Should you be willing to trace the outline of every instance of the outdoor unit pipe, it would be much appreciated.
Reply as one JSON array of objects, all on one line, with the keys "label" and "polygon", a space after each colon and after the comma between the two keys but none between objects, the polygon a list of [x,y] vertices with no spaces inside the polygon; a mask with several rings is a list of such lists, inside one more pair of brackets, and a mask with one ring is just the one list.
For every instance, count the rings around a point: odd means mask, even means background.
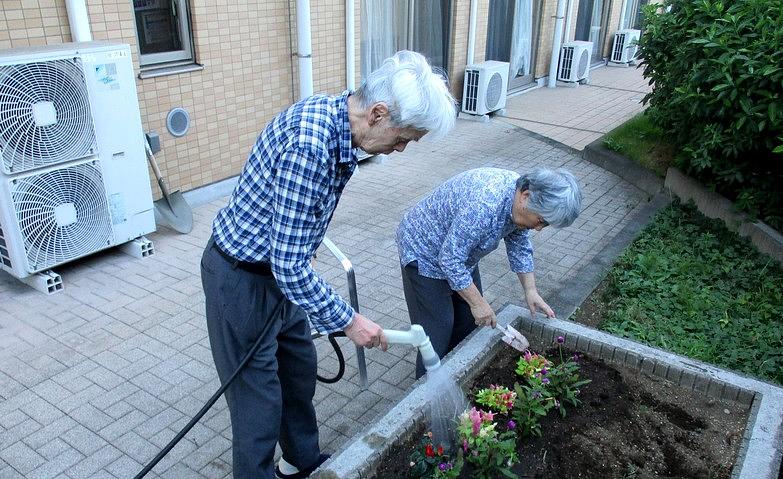
[{"label": "outdoor unit pipe", "polygon": [[89,18],[85,0],[66,0],[66,5],[71,33],[72,41],[77,42],[85,42],[92,41],[92,37],[89,22]]},{"label": "outdoor unit pipe", "polygon": [[440,359],[433,348],[429,338],[420,325],[412,325],[409,331],[391,330],[384,330],[384,334],[389,344],[407,344],[418,348],[422,357],[422,361],[427,371],[432,371],[440,367]]},{"label": "outdoor unit pipe", "polygon": [[309,0],[296,0],[297,30],[297,41],[299,73],[300,100],[313,95],[312,55],[311,33],[310,4]]},{"label": "outdoor unit pipe", "polygon": [[563,30],[563,22],[566,6],[566,0],[558,0],[557,11],[555,18],[555,27],[553,37],[553,42],[551,58],[549,71],[548,84],[548,88],[555,88],[557,79],[557,71],[560,52],[562,34]]},{"label": "outdoor unit pipe", "polygon": [[476,22],[477,16],[478,0],[471,0],[470,7],[468,41],[467,64],[469,66],[473,64],[474,62],[475,38],[476,34]]}]

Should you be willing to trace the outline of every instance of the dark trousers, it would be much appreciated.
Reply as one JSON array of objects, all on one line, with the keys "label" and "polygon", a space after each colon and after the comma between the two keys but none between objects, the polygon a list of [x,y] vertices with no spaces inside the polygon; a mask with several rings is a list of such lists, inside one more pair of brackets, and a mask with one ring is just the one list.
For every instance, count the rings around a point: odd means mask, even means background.
[{"label": "dark trousers", "polygon": [[256,340],[264,332],[262,344],[247,366],[226,391],[225,395],[231,416],[233,452],[233,477],[237,479],[249,478],[274,479],[274,448],[279,441],[286,461],[301,469],[311,466],[319,459],[318,428],[312,400],[315,391],[317,358],[305,312],[287,299],[277,285],[272,275],[246,271],[224,258],[211,238],[201,259],[202,282],[206,299],[206,318],[212,354],[220,380],[224,382],[230,377]]},{"label": "dark trousers", "polygon": [[[469,306],[458,293],[452,290],[446,280],[428,278],[420,275],[415,261],[402,268],[402,279],[405,297],[408,308],[411,323],[421,325],[429,337],[435,351],[441,358],[454,348],[476,328],[475,322]],[[416,377],[419,378],[426,373],[420,355],[417,356]],[[480,275],[478,265],[473,272],[473,281],[481,293],[482,291]]]}]

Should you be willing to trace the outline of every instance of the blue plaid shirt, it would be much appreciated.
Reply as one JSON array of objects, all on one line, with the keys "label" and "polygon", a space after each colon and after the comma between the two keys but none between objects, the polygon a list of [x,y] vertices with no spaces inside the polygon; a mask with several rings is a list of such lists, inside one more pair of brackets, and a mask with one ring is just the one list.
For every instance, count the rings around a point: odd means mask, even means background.
[{"label": "blue plaid shirt", "polygon": [[397,230],[397,242],[401,266],[417,261],[419,274],[426,277],[447,280],[452,290],[465,290],[472,282],[472,272],[479,260],[497,248],[501,239],[505,241],[511,270],[518,273],[533,272],[532,246],[530,240],[530,230],[517,227],[512,221],[512,205],[519,173],[495,168],[480,168],[464,172],[446,181],[405,214]]},{"label": "blue plaid shirt", "polygon": [[336,97],[318,95],[302,100],[281,113],[262,131],[249,156],[228,205],[219,211],[213,223],[213,236],[218,246],[236,259],[248,262],[268,262],[279,287],[288,299],[304,309],[315,329],[323,333],[345,329],[355,312],[311,267],[310,260],[321,243],[341,194],[358,163],[352,145],[346,92]]}]

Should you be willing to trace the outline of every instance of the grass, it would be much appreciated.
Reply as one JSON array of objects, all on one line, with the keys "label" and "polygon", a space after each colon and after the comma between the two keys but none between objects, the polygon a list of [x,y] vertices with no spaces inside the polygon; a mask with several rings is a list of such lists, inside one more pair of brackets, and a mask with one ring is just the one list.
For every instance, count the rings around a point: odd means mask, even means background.
[{"label": "grass", "polygon": [[664,139],[662,131],[651,123],[645,114],[640,114],[608,133],[604,138],[603,142],[605,147],[621,154],[635,161],[645,167],[653,171],[660,176],[664,177],[667,169],[673,160],[674,150]]},{"label": "grass", "polygon": [[773,259],[756,251],[749,242],[726,229],[722,222],[704,217],[692,206],[675,203],[659,212],[652,222],[620,257],[607,277],[607,286],[598,302],[603,314],[601,329],[700,360],[783,384],[783,270]]}]

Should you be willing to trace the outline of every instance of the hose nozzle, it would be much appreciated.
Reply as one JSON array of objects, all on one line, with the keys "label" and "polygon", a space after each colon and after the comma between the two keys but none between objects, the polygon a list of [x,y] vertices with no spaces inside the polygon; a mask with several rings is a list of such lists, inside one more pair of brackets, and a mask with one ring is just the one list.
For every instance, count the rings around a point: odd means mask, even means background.
[{"label": "hose nozzle", "polygon": [[424,366],[427,371],[432,371],[440,367],[440,359],[432,346],[429,338],[420,325],[412,325],[409,331],[391,330],[383,330],[389,344],[407,344],[418,348],[421,355]]}]

